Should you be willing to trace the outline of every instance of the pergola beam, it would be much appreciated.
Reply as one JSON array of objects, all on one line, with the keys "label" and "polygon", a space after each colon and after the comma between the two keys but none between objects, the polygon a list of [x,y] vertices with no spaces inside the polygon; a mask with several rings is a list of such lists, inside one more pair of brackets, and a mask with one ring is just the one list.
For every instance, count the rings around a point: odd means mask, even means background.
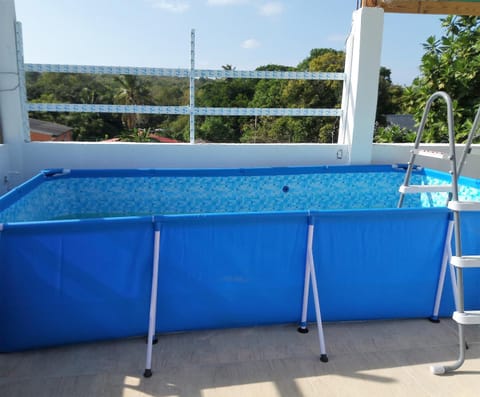
[{"label": "pergola beam", "polygon": [[455,1],[445,0],[362,0],[362,7],[379,7],[383,8],[385,12],[396,13],[434,14],[452,14],[459,15],[480,16],[480,0]]}]

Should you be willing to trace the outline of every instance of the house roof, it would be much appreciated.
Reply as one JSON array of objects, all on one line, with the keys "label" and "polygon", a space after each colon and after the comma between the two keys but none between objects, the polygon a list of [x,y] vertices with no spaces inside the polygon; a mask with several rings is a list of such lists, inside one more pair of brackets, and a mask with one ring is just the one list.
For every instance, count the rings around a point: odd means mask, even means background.
[{"label": "house roof", "polygon": [[51,122],[30,118],[29,119],[30,130],[37,133],[50,135],[55,137],[63,134],[74,129],[71,127],[52,122]]},{"label": "house roof", "polygon": [[[149,138],[150,138],[152,142],[167,143],[181,143],[180,141],[170,138],[154,134],[150,134]],[[114,137],[114,138],[107,139],[100,141],[103,142],[119,142],[122,140],[118,137]]]},{"label": "house roof", "polygon": [[397,125],[402,128],[405,128],[409,130],[415,130],[415,121],[412,115],[406,114],[388,114],[390,115],[386,115],[386,120],[388,125]]},{"label": "house roof", "polygon": [[161,143],[179,143],[179,141],[171,138],[166,137],[153,134],[151,134],[150,137],[150,139],[155,140]]}]

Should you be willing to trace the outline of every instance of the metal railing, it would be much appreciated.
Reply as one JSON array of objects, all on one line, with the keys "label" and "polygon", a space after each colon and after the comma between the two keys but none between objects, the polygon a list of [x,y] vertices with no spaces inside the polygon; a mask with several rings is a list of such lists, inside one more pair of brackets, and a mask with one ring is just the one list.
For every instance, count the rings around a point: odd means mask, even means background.
[{"label": "metal railing", "polygon": [[[53,112],[120,113],[182,115],[190,115],[190,143],[195,143],[195,116],[293,116],[322,117],[339,117],[343,114],[341,109],[331,108],[317,108],[313,109],[299,108],[256,108],[216,107],[195,107],[195,80],[199,78],[215,79],[228,78],[253,79],[310,80],[330,80],[345,81],[345,73],[280,71],[250,71],[228,70],[195,69],[195,31],[191,30],[191,69],[173,68],[130,67],[82,65],[42,64],[23,63],[23,46],[21,28],[21,22],[16,22],[17,42],[17,55],[20,77],[20,86],[24,109],[24,123],[25,140],[29,141],[28,111]],[[190,104],[185,106],[118,105],[114,104],[76,104],[54,103],[33,103],[27,102],[25,72],[41,72],[113,75],[126,75],[189,78],[190,83],[189,92]]]}]

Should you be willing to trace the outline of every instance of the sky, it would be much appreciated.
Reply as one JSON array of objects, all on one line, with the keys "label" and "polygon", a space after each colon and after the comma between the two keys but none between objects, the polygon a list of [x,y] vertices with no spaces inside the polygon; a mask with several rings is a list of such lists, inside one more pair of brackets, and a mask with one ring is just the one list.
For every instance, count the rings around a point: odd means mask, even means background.
[{"label": "sky", "polygon": [[[196,67],[200,69],[220,69],[222,65],[232,65],[238,70],[252,70],[261,65],[276,64],[295,66],[308,56],[312,48],[329,48],[344,50],[357,0],[129,0],[15,0],[17,20],[22,23],[25,63],[55,63],[68,64],[186,68],[190,67],[190,30],[196,30]],[[418,74],[423,52],[422,45],[430,35],[441,36],[440,15],[385,14],[381,65],[391,69],[394,84],[409,85]]]}]

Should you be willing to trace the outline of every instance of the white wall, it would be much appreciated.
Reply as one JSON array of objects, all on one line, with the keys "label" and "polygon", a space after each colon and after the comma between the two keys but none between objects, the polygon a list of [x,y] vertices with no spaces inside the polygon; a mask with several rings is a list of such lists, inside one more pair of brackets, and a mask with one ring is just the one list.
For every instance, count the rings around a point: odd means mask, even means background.
[{"label": "white wall", "polygon": [[342,116],[340,120],[340,127],[338,143],[351,145],[350,160],[352,164],[367,164],[371,162],[372,156],[372,145],[377,101],[383,30],[384,11],[380,8],[368,8],[359,9],[353,13],[352,32],[347,42],[345,70],[345,80],[342,99]]},{"label": "white wall", "polygon": [[29,178],[45,168],[144,168],[223,168],[287,166],[336,165],[346,164],[348,160],[348,147],[344,145],[318,144],[194,144],[100,143],[77,142],[73,143],[61,142],[33,142],[24,144],[24,153],[26,160],[24,167],[24,178]]},{"label": "white wall", "polygon": [[6,192],[10,187],[8,171],[9,167],[9,154],[6,145],[0,144],[0,194],[2,194]]},{"label": "white wall", "polygon": [[[46,168],[87,168],[91,169],[100,168],[229,168],[254,167],[290,166],[339,165],[348,164],[348,147],[344,145],[292,144],[196,144],[166,144],[102,143],[33,142],[24,144],[24,154],[27,159],[23,179],[29,178]],[[372,164],[385,164],[408,163],[412,144],[374,144],[372,152]],[[472,152],[467,159],[463,174],[480,179],[480,145],[474,145]],[[419,157],[417,163],[430,168],[448,171],[449,162]],[[0,171],[5,170],[0,177],[8,174],[6,145],[0,145]],[[431,144],[421,146],[431,150],[448,151],[448,144]],[[464,146],[458,145],[457,155],[459,159]],[[9,175],[11,181],[19,176]]]},{"label": "white wall", "polygon": [[[372,163],[377,164],[384,164],[407,163],[410,156],[410,151],[413,147],[413,144],[374,144],[373,148]],[[471,154],[468,155],[462,174],[474,178],[480,178],[480,145],[473,145]],[[449,161],[429,158],[423,158],[419,156],[415,159],[417,164],[426,167],[436,169],[443,171],[449,171],[450,167]],[[438,151],[449,152],[448,144],[422,144],[422,148],[434,151]],[[457,145],[457,161],[459,161],[463,151],[463,145]]]},{"label": "white wall", "polygon": [[[3,143],[0,150],[0,190],[5,189],[6,185],[14,186],[19,183],[22,174],[23,162],[23,150],[24,140],[22,104],[19,86],[19,78],[16,52],[15,27],[15,13],[13,0],[0,0],[0,130],[2,131]],[[7,178],[7,183],[5,184],[5,178]]]}]

